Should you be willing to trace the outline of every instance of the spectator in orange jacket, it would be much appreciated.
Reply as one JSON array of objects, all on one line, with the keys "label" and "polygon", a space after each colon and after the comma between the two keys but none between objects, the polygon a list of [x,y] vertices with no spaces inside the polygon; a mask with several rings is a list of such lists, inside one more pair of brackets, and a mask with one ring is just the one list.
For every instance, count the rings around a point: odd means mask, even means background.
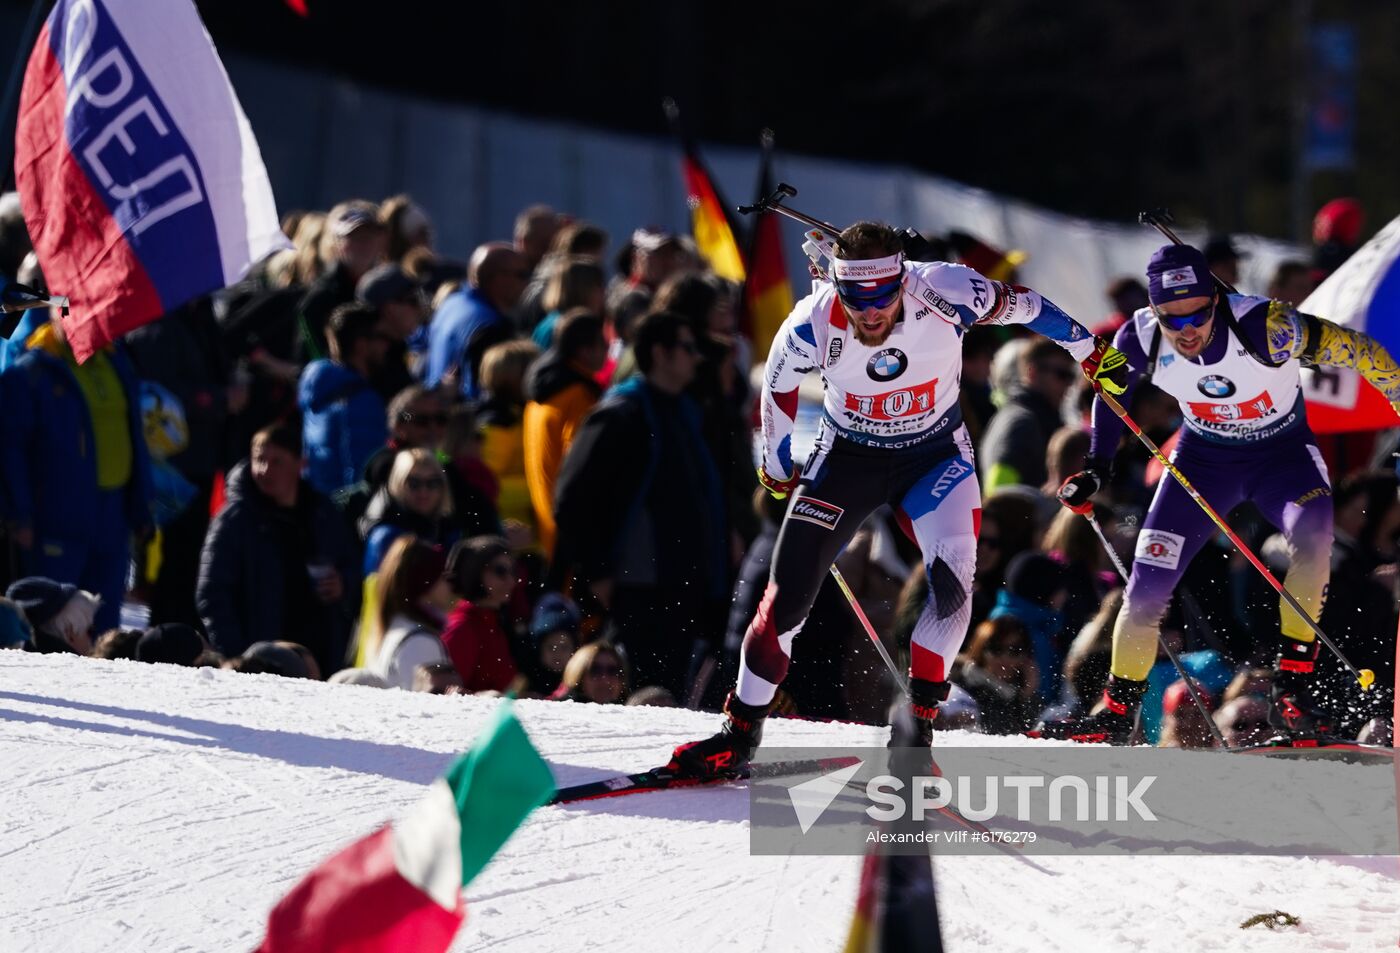
[{"label": "spectator in orange jacket", "polygon": [[565,314],[559,321],[554,344],[532,367],[527,377],[523,435],[525,472],[542,548],[546,555],[552,555],[556,531],[554,516],[554,487],[566,452],[580,423],[600,398],[601,390],[594,378],[607,359],[607,346],[603,331],[603,319],[596,313],[577,308]]}]

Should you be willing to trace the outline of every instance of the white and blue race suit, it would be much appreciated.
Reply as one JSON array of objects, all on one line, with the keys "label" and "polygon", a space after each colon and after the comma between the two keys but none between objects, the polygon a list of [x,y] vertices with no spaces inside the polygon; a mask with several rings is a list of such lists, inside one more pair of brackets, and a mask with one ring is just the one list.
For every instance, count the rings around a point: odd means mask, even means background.
[{"label": "white and blue race suit", "polygon": [[966,633],[981,509],[971,444],[959,410],[962,334],[975,324],[1022,324],[1060,343],[1071,356],[1082,361],[1095,349],[1092,334],[1036,292],[994,281],[961,264],[908,262],[904,268],[902,312],[888,338],[874,347],[860,341],[831,283],[821,282],[794,308],[770,347],[763,385],[761,454],[765,472],[780,480],[794,475],[791,442],[801,380],[811,371],[820,371],[825,386],[823,412],[815,447],[802,468],[774,553],[769,584],[744,639],[737,695],[746,705],[767,705],[787,672],[793,638],[801,629],[826,572],[861,523],[880,505],[892,505],[903,528],[919,543],[931,590],[913,635],[910,671],[915,678],[941,682]]}]

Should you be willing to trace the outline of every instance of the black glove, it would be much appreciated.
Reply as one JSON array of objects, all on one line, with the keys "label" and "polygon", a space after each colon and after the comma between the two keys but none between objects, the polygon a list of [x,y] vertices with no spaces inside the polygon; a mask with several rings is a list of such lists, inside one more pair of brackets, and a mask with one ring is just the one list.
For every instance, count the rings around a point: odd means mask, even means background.
[{"label": "black glove", "polygon": [[1091,498],[1104,484],[1104,474],[1100,467],[1091,466],[1066,478],[1058,490],[1057,497],[1062,504],[1076,513],[1085,514],[1092,511]]},{"label": "black glove", "polygon": [[905,260],[921,262],[942,261],[947,260],[946,248],[942,247],[942,242],[938,240],[931,241],[925,238],[914,229],[906,227],[899,229],[896,233],[901,242]]}]

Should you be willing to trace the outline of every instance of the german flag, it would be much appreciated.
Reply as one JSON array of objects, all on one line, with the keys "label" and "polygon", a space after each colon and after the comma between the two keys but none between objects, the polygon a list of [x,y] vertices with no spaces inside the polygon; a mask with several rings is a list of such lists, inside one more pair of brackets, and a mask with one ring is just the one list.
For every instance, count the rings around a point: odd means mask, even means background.
[{"label": "german flag", "polygon": [[[876,841],[867,851],[862,867],[855,913],[842,953],[903,953],[908,950],[923,953],[944,953],[936,897],[931,854],[908,855],[895,852]],[[892,749],[921,749],[924,764],[934,767],[927,759],[929,748],[918,745],[911,716],[906,705],[892,725]],[[925,826],[907,817],[880,826],[893,833],[914,834]],[[904,773],[892,765],[890,773]]]},{"label": "german flag", "polygon": [[746,274],[744,261],[727,208],[702,160],[694,143],[681,127],[678,106],[668,98],[662,106],[683,149],[682,168],[692,221],[693,236],[702,256],[713,271],[722,278],[738,283],[744,282]]},{"label": "german flag", "polygon": [[[763,211],[752,228],[748,258],[749,272],[744,291],[744,313],[741,328],[754,344],[755,360],[765,360],[771,342],[793,307],[794,302],[785,264],[779,215]],[[758,194],[760,199],[770,194],[774,188],[771,164],[773,133],[765,129],[760,137],[762,146]]]}]

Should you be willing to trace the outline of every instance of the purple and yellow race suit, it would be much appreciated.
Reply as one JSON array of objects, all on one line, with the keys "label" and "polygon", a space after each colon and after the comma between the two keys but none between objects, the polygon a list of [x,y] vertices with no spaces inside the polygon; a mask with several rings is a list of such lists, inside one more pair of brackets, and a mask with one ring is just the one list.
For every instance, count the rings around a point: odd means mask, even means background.
[{"label": "purple and yellow race suit", "polygon": [[[1297,359],[1307,355],[1315,365],[1345,367],[1360,371],[1400,411],[1400,370],[1391,356],[1369,336],[1299,312],[1284,303],[1254,296],[1230,295],[1219,298],[1209,341],[1200,355],[1189,359],[1176,352],[1160,331],[1150,309],[1141,309],[1119,331],[1114,342],[1136,371],[1121,402],[1128,404],[1143,377],[1178,400],[1185,424],[1171,460],[1217,512],[1224,514],[1245,500],[1252,501],[1287,540],[1291,559],[1284,585],[1315,621],[1320,614],[1329,579],[1333,508],[1328,473],[1307,422]],[[1156,633],[1178,580],[1213,530],[1212,521],[1173,478],[1162,477],[1138,538],[1125,601],[1114,630],[1112,672],[1120,678],[1144,680],[1156,658]],[[1091,460],[1110,460],[1123,431],[1123,423],[1098,400],[1094,404]],[[1281,635],[1308,643],[1314,635],[1306,623],[1281,601]]]}]

